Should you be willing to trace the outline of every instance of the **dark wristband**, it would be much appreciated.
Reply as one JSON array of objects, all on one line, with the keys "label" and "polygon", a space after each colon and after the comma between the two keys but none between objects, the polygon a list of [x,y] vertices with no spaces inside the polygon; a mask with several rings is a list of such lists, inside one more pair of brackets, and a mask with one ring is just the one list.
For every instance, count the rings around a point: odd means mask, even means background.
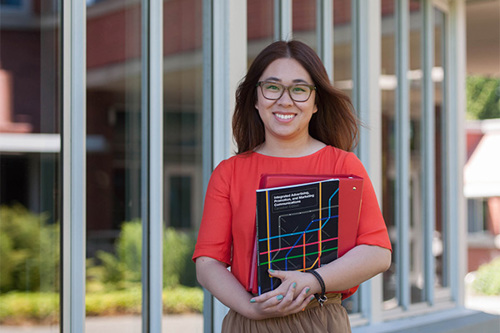
[{"label": "dark wristband", "polygon": [[324,302],[328,299],[327,298],[325,294],[325,284],[323,279],[319,273],[314,270],[309,270],[305,272],[307,272],[310,273],[315,276],[319,283],[321,288],[321,294],[316,293],[315,295],[314,295],[320,305],[323,306]]}]

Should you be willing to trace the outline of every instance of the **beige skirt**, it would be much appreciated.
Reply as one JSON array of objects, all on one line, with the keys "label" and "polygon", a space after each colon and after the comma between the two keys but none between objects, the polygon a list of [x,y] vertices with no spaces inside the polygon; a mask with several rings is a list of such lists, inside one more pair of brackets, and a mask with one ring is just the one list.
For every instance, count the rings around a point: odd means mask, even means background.
[{"label": "beige skirt", "polygon": [[298,313],[283,317],[279,317],[262,320],[255,320],[249,319],[232,310],[225,316],[222,327],[222,333],[252,333],[256,332],[261,333],[276,333],[283,332],[306,333],[316,332],[335,333],[350,333],[351,331],[348,314],[345,309],[341,304],[341,294],[327,294],[328,298],[323,307],[319,306],[318,302],[314,300],[309,303],[305,310]]}]

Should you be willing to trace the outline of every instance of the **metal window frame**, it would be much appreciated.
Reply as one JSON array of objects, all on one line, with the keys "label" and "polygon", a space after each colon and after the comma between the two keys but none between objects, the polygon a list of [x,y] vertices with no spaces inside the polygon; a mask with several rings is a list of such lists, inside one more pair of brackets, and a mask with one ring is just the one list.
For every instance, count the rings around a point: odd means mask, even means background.
[{"label": "metal window frame", "polygon": [[316,0],[316,10],[317,24],[316,28],[317,32],[317,44],[318,54],[324,65],[331,82],[334,83],[333,72],[334,74],[333,67],[334,69],[333,56],[334,45],[333,36],[333,28],[334,24],[333,19],[333,11],[334,9],[333,0]]},{"label": "metal window frame", "polygon": [[[381,200],[381,139],[381,94],[379,86],[381,53],[381,0],[352,0],[352,18],[353,37],[352,68],[354,85],[352,100],[361,122],[368,125],[360,128],[359,144],[357,154],[369,175],[378,198]],[[382,279],[379,275],[361,284],[360,291],[361,315],[371,323],[381,321],[382,317],[381,307],[382,299]]]},{"label": "metal window frame", "polygon": [[60,328],[61,332],[83,332],[85,321],[85,281],[86,223],[86,105],[86,7],[85,1],[60,1],[62,16],[62,50],[62,82],[61,86],[62,110],[61,152],[62,156],[62,207],[61,240],[61,296],[60,309],[61,317]]},{"label": "metal window frame", "polygon": [[[215,1],[205,0],[203,6],[205,19],[204,24],[204,29],[208,34],[204,32],[205,39],[204,44],[204,82],[209,83],[212,87],[205,87],[203,92],[205,105],[203,110],[204,124],[204,131],[209,130],[203,135],[211,145],[209,152],[204,152],[203,181],[205,189],[208,183],[212,170],[224,159],[228,158],[235,149],[232,139],[231,119],[235,103],[234,97],[238,83],[245,75],[247,67],[247,37],[246,33],[247,7],[247,0],[229,0]],[[220,332],[223,318],[229,309],[205,290],[204,295],[204,305],[208,307],[204,309],[204,332]]]},{"label": "metal window frame", "polygon": [[292,0],[274,0],[274,41],[282,40],[287,41],[293,38],[292,13]]},{"label": "metal window frame", "polygon": [[446,75],[448,82],[446,86],[446,97],[449,109],[448,116],[446,120],[448,127],[447,152],[448,168],[447,172],[448,178],[447,208],[448,240],[449,265],[450,273],[450,287],[452,300],[459,305],[464,305],[464,297],[465,283],[463,277],[467,271],[467,257],[467,247],[460,244],[467,244],[467,210],[466,200],[463,194],[463,167],[465,163],[466,156],[464,147],[466,146],[465,139],[465,116],[466,96],[461,92],[465,91],[466,63],[466,45],[465,0],[456,0],[450,3],[447,25],[447,34],[448,46],[445,51],[448,68]]},{"label": "metal window frame", "polygon": [[395,197],[396,201],[395,208],[396,224],[398,239],[398,254],[396,257],[398,283],[396,284],[398,301],[399,305],[406,311],[410,303],[410,284],[409,280],[410,262],[410,242],[409,238],[410,228],[410,110],[408,70],[409,72],[409,22],[410,18],[409,11],[409,0],[396,1],[396,45],[395,49],[396,55],[396,73],[397,79],[396,102],[396,124],[395,128],[396,136],[396,145],[395,160],[396,166]]},{"label": "metal window frame", "polygon": [[143,0],[142,5],[142,23],[141,94],[141,185],[142,248],[142,332],[161,332],[163,307],[162,299],[163,281],[163,172],[163,23],[163,0]]},{"label": "metal window frame", "polygon": [[432,251],[432,243],[436,220],[435,215],[436,210],[435,205],[436,196],[435,191],[436,182],[435,181],[435,144],[436,140],[435,131],[435,127],[434,86],[432,76],[432,71],[434,64],[434,21],[433,12],[434,8],[431,0],[427,0],[422,3],[422,57],[422,81],[423,85],[422,96],[423,101],[422,106],[422,168],[423,172],[422,183],[422,218],[424,245],[424,299],[431,307],[434,303],[434,282],[435,262]]}]

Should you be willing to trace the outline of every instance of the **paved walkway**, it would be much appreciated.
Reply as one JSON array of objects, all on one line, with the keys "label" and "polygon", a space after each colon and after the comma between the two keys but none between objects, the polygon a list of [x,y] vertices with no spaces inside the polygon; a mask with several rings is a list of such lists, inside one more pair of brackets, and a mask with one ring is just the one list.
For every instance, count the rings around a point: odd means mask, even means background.
[{"label": "paved walkway", "polygon": [[[90,333],[134,333],[141,332],[141,316],[118,316],[116,317],[88,317],[86,320],[86,327],[85,332]],[[190,314],[188,315],[171,315],[163,317],[162,328],[163,333],[203,333],[203,319],[202,315],[196,314]],[[59,333],[59,326],[8,326],[0,325],[0,333]]]}]

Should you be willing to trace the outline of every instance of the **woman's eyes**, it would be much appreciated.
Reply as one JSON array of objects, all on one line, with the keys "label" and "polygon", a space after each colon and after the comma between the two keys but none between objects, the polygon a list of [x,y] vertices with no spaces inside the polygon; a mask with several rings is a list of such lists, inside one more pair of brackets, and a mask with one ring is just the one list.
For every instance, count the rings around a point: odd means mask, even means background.
[{"label": "woman's eyes", "polygon": [[282,89],[280,86],[274,85],[266,85],[266,89],[269,90],[271,90],[278,91]]},{"label": "woman's eyes", "polygon": [[297,93],[301,93],[306,92],[306,88],[302,86],[294,86],[292,89],[293,92]]}]

